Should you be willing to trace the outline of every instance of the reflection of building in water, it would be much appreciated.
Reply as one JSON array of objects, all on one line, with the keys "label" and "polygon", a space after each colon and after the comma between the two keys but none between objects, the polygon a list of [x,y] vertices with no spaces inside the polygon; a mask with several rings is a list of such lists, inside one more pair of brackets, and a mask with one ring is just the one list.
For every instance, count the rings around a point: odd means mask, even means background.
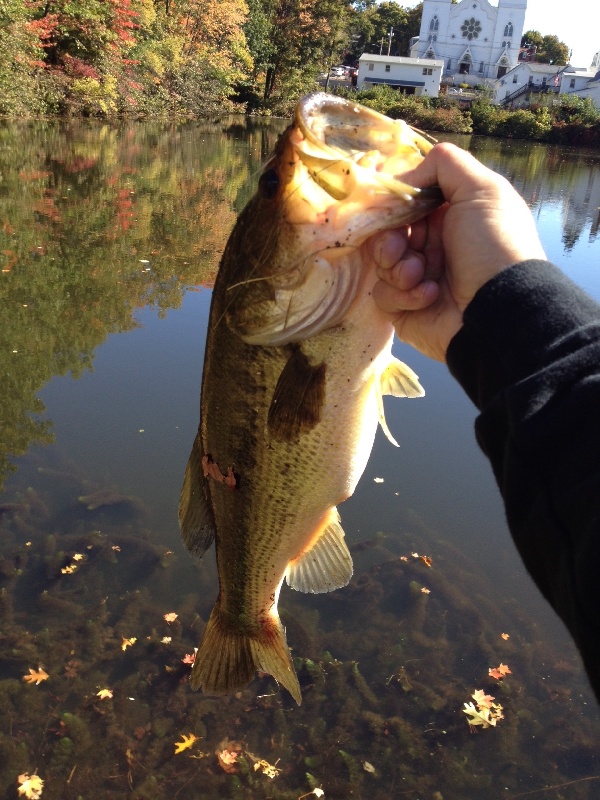
[{"label": "reflection of building in water", "polygon": [[582,169],[564,197],[563,206],[563,234],[562,238],[566,251],[571,250],[577,243],[589,222],[591,222],[589,237],[590,242],[594,241],[598,232],[600,217],[600,171],[596,168],[588,169]]},{"label": "reflection of building in water", "polygon": [[527,0],[499,0],[496,7],[486,0],[462,0],[456,5],[450,0],[424,0],[419,38],[411,41],[410,52],[411,57],[440,59],[445,61],[444,77],[473,85],[501,77],[518,63],[519,53],[524,25]]},{"label": "reflection of building in water", "polygon": [[491,140],[479,139],[474,142],[473,154],[486,165],[504,175],[523,197],[531,209],[538,225],[546,226],[550,217],[554,220],[554,227],[560,222],[560,233],[565,250],[570,251],[576,244],[595,241],[600,230],[600,157],[593,151],[535,144],[515,143],[507,145],[505,154]]}]

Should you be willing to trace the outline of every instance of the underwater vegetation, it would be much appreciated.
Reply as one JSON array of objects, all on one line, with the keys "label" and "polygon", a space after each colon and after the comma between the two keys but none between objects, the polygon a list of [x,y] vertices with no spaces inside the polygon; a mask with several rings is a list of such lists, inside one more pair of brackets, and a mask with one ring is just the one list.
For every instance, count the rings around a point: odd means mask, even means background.
[{"label": "underwater vegetation", "polygon": [[168,799],[296,800],[300,798],[458,800],[530,797],[592,800],[600,794],[600,721],[574,652],[555,652],[526,610],[491,586],[467,558],[409,514],[396,531],[384,531],[351,548],[358,574],[345,589],[316,597],[282,591],[280,605],[302,690],[302,707],[266,675],[234,696],[211,698],[190,690],[189,679],[196,648],[216,593],[213,564],[192,562],[181,549],[172,553],[152,527],[141,501],[106,487],[91,486],[74,472],[52,472],[41,465],[34,488],[15,479],[0,504],[0,797],[51,800],[157,800]]}]

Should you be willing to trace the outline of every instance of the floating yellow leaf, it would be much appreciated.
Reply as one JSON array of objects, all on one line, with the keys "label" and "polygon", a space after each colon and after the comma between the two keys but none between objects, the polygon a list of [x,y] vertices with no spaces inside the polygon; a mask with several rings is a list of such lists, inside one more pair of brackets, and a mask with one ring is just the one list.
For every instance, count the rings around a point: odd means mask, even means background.
[{"label": "floating yellow leaf", "polygon": [[509,638],[509,634],[505,633],[501,633],[501,638],[505,639],[503,640],[508,640]]},{"label": "floating yellow leaf", "polygon": [[137,640],[137,638],[136,637],[128,638],[122,637],[122,641],[121,646],[122,650],[124,651],[129,647],[133,645]]},{"label": "floating yellow leaf", "polygon": [[80,561],[84,559],[85,557],[83,554],[79,553],[75,553],[72,557],[74,561]]},{"label": "floating yellow leaf", "polygon": [[50,677],[41,666],[37,671],[29,668],[29,674],[23,676],[23,680],[31,684],[35,683],[37,685],[41,682],[46,680]]},{"label": "floating yellow leaf", "polygon": [[272,765],[264,759],[260,759],[254,762],[254,770],[257,771],[259,770],[268,777],[272,779],[276,777],[281,771],[276,765]]},{"label": "floating yellow leaf", "polygon": [[163,615],[166,622],[170,623],[175,621],[178,617],[178,614],[174,612],[170,612]]},{"label": "floating yellow leaf", "polygon": [[423,587],[421,588],[421,592],[425,594],[429,594],[430,592],[429,588]]},{"label": "floating yellow leaf", "polygon": [[175,754],[178,754],[187,749],[192,747],[198,739],[192,732],[188,736],[182,735],[183,741],[179,742],[174,742],[175,748]]},{"label": "floating yellow leaf", "polygon": [[61,573],[64,574],[70,574],[74,573],[77,569],[77,564],[74,564],[74,563],[61,568]]},{"label": "floating yellow leaf", "polygon": [[18,782],[20,785],[18,788],[18,794],[22,795],[30,800],[39,800],[42,794],[44,782],[40,777],[35,774],[31,776],[25,773],[18,776]]},{"label": "floating yellow leaf", "polygon": [[96,694],[96,696],[101,699],[111,699],[113,696],[113,691],[107,688],[99,690]]},{"label": "floating yellow leaf", "polygon": [[491,726],[496,726],[498,720],[503,719],[502,710],[502,706],[498,704],[492,704],[491,708],[484,707],[477,710],[473,703],[465,703],[463,711],[468,717],[467,721],[470,727],[481,726],[485,729]]}]

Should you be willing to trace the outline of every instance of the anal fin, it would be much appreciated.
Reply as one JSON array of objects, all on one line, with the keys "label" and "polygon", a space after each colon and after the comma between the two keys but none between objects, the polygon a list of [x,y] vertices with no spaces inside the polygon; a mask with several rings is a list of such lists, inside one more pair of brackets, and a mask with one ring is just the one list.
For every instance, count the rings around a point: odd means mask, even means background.
[{"label": "anal fin", "polygon": [[187,549],[195,556],[201,557],[210,546],[214,538],[215,532],[214,518],[206,496],[205,481],[203,470],[200,434],[198,432],[187,465],[180,497],[178,515],[183,541]]},{"label": "anal fin", "polygon": [[298,591],[309,593],[325,593],[347,585],[352,576],[353,570],[352,558],[345,542],[345,535],[341,526],[337,510],[333,508],[327,523],[320,534],[311,547],[295,559],[289,562],[285,575],[286,581],[290,587]]},{"label": "anal fin", "polygon": [[399,446],[389,429],[386,422],[383,401],[383,395],[391,395],[395,397],[411,398],[422,397],[425,393],[416,374],[409,366],[392,356],[389,364],[381,375],[377,394],[379,415],[379,421],[383,431],[390,442],[395,446]]}]

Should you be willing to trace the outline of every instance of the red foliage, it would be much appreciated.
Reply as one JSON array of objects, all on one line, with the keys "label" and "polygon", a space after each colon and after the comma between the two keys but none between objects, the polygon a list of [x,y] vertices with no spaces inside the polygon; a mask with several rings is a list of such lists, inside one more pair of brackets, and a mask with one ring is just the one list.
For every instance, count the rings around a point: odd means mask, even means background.
[{"label": "red foliage", "polygon": [[65,53],[63,60],[66,74],[74,78],[90,78],[96,80],[100,80],[100,75],[96,69],[82,60]]},{"label": "red foliage", "polygon": [[114,10],[113,30],[117,35],[120,45],[130,45],[135,43],[135,37],[132,31],[140,26],[134,20],[139,16],[139,12],[135,11],[131,6],[131,0],[110,0]]},{"label": "red foliage", "polygon": [[28,31],[38,40],[41,47],[49,48],[53,45],[56,33],[59,26],[59,18],[58,14],[53,14],[49,13],[41,18],[28,21],[25,26]]}]

